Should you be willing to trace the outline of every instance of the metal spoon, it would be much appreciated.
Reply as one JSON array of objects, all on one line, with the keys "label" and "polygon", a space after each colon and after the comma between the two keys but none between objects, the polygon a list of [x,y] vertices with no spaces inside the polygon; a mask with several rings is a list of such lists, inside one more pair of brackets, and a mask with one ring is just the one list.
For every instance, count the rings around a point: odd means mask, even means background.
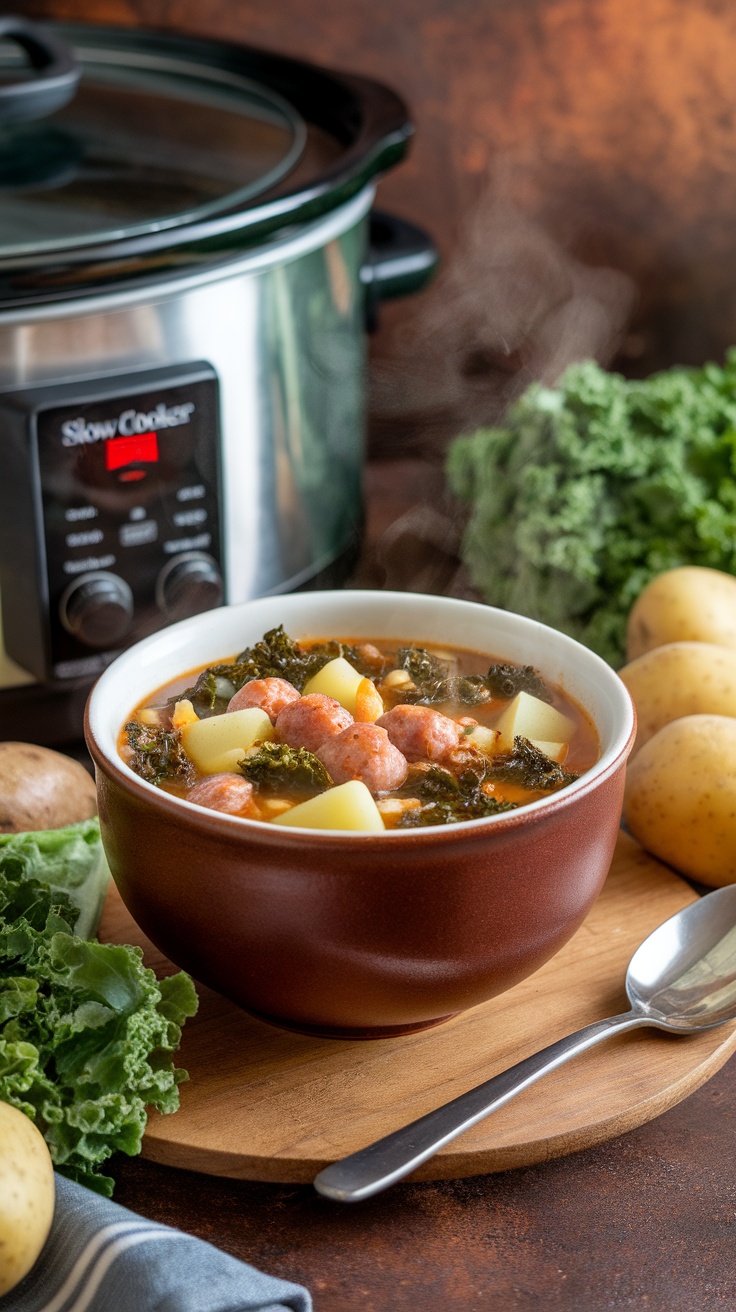
[{"label": "metal spoon", "polygon": [[626,974],[626,990],[632,1010],[594,1023],[547,1047],[433,1111],[321,1171],[313,1182],[318,1192],[334,1200],[349,1202],[367,1199],[404,1177],[444,1146],[552,1070],[612,1035],[641,1026],[653,1026],[678,1035],[693,1034],[736,1018],[736,884],[716,890],[685,908],[654,931],[634,953]]}]

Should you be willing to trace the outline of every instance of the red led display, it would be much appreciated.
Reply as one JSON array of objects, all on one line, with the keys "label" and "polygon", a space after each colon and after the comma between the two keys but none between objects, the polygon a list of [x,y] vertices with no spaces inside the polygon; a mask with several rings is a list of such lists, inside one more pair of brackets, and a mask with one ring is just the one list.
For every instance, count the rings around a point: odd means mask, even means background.
[{"label": "red led display", "polygon": [[108,439],[105,444],[105,466],[108,471],[113,471],[135,463],[157,463],[159,458],[157,436],[156,431],[150,431],[145,433]]}]

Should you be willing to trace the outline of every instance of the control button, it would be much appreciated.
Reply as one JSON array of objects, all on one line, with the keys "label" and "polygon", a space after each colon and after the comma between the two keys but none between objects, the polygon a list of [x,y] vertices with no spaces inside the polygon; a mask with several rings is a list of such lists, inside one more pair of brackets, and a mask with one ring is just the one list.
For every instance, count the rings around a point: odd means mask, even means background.
[{"label": "control button", "polygon": [[129,630],[134,611],[133,593],[127,583],[120,577],[110,573],[100,571],[84,575],[72,583],[61,598],[59,609],[61,622],[68,632],[90,647],[102,648],[115,646]]},{"label": "control button", "polygon": [[125,547],[136,546],[150,543],[156,540],[158,535],[158,526],[156,520],[143,520],[138,522],[122,524],[119,529],[119,540],[121,545]]},{"label": "control button", "polygon": [[156,597],[159,606],[172,621],[185,618],[219,606],[223,599],[223,581],[217,565],[211,556],[197,551],[180,555],[163,569],[157,582]]},{"label": "control button", "polygon": [[85,505],[77,507],[70,507],[65,510],[64,517],[67,522],[76,522],[96,518],[98,514],[97,508],[91,505]]},{"label": "control button", "polygon": [[102,530],[98,528],[68,533],[65,538],[65,543],[67,547],[72,548],[99,544],[104,538],[104,534]]},{"label": "control button", "polygon": [[204,485],[200,484],[184,486],[178,489],[176,495],[179,502],[184,502],[203,498],[206,494],[206,489]]},{"label": "control button", "polygon": [[173,515],[173,522],[176,527],[192,527],[206,522],[208,516],[205,508],[200,507],[178,512]]},{"label": "control button", "polygon": [[196,554],[202,554],[201,550],[210,546],[212,539],[211,533],[201,533],[194,536],[167,540],[163,544],[163,551],[168,555],[173,555],[179,553]]}]

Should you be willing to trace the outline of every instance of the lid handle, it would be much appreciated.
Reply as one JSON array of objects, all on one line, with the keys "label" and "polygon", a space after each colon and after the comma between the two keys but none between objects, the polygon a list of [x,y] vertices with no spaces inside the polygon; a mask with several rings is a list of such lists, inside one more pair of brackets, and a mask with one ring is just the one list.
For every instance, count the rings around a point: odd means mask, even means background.
[{"label": "lid handle", "polygon": [[73,99],[81,74],[81,68],[72,51],[64,42],[40,25],[16,16],[0,17],[0,39],[12,39],[26,52],[35,76],[14,82],[0,84],[0,124],[38,119],[49,115]]}]

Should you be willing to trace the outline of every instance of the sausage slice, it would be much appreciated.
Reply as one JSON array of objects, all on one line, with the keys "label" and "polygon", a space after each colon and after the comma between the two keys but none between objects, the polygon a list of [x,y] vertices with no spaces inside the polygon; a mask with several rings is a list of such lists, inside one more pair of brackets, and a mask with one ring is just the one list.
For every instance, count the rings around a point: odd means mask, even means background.
[{"label": "sausage slice", "polygon": [[300,695],[297,689],[287,680],[277,677],[267,677],[263,679],[255,679],[243,685],[234,695],[228,704],[227,711],[232,712],[254,707],[264,710],[274,724],[283,707],[299,699]]},{"label": "sausage slice", "polygon": [[428,707],[408,704],[395,707],[377,720],[376,724],[385,730],[394,746],[411,762],[422,760],[440,761],[448,751],[457,746],[462,732],[461,727],[449,717]]},{"label": "sausage slice", "polygon": [[401,786],[407,777],[408,763],[400,751],[391,743],[385,730],[369,723],[355,723],[322,744],[317,754],[335,783],[340,784],[356,779],[362,781],[373,794],[395,789]]},{"label": "sausage slice", "polygon": [[314,693],[300,697],[283,708],[276,719],[275,728],[275,740],[296,749],[303,747],[314,754],[328,738],[337,735],[354,722],[351,714],[334,699],[324,694]]}]

